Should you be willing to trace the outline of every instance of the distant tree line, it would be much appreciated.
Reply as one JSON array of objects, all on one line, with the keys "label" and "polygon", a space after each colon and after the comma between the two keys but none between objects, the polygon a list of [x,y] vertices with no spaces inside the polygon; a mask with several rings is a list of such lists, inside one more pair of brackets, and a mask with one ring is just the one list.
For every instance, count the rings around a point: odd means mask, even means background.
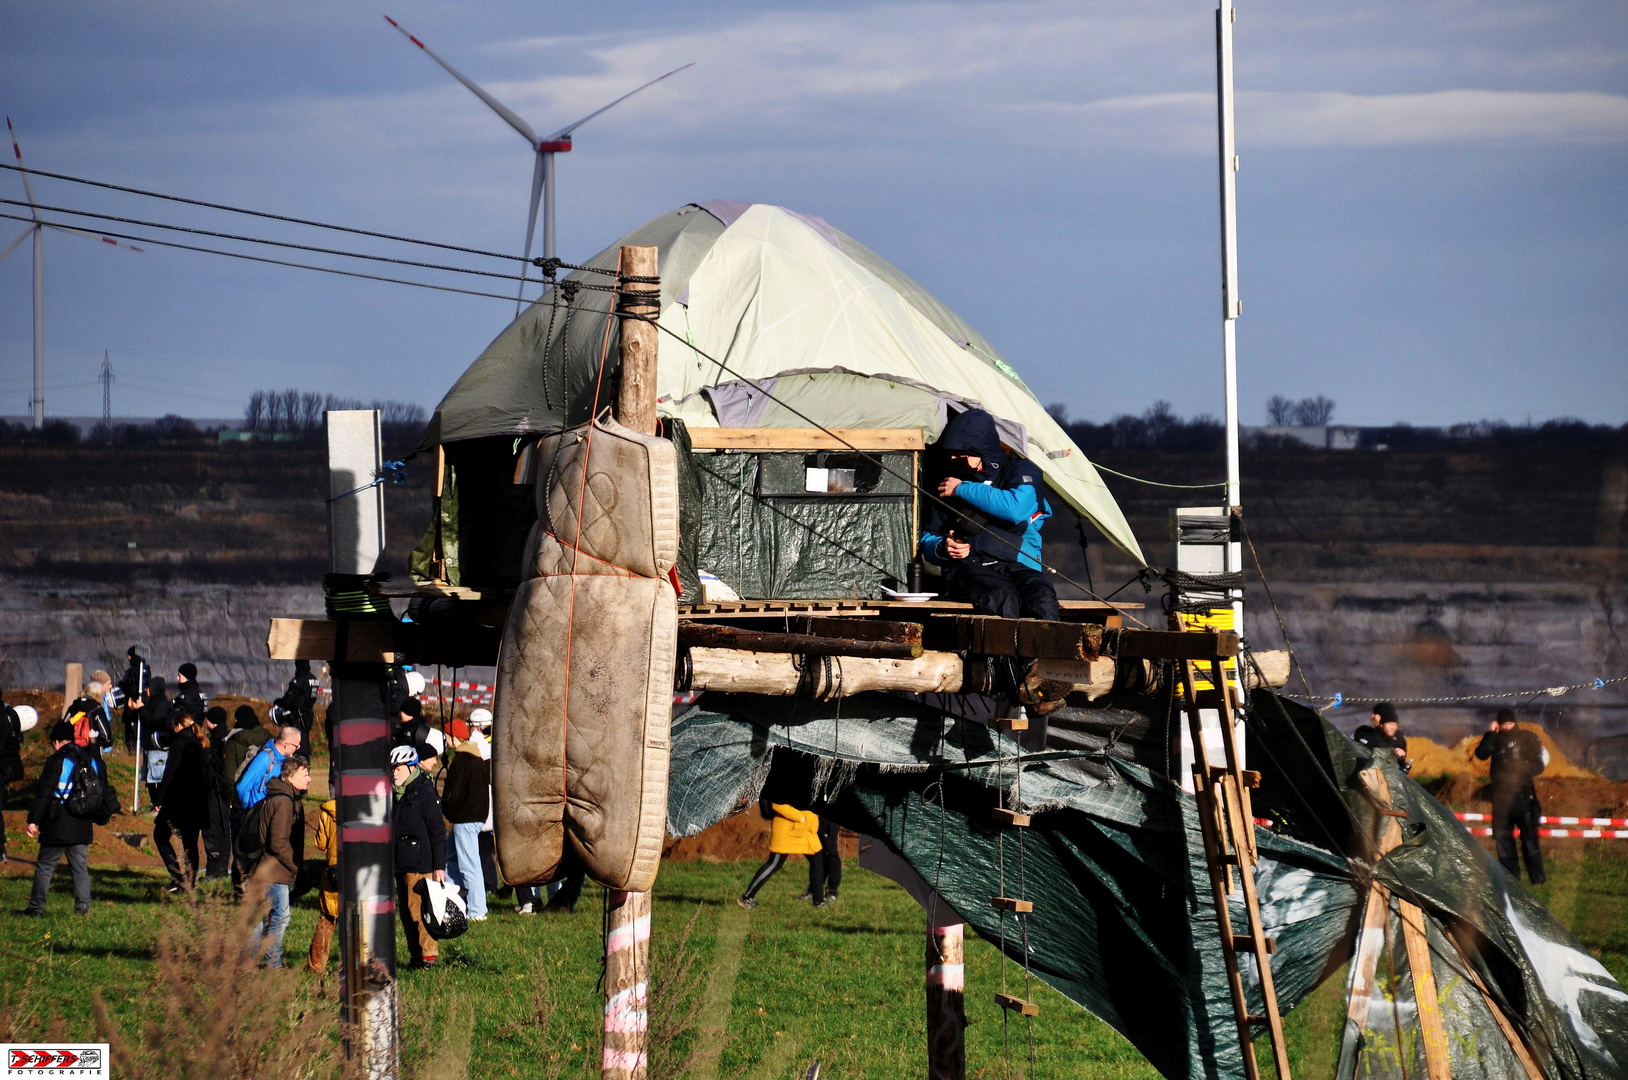
[{"label": "distant tree line", "polygon": [[245,430],[267,435],[295,435],[307,440],[320,436],[324,428],[325,415],[328,411],[370,409],[379,410],[383,439],[390,444],[418,439],[427,420],[427,412],[421,405],[393,400],[377,400],[367,403],[357,399],[290,389],[283,390],[256,390],[250,396],[244,408]]},{"label": "distant tree line", "polygon": [[1332,423],[1336,404],[1333,400],[1321,395],[1305,398],[1297,401],[1281,395],[1273,395],[1266,404],[1266,412],[1270,425],[1276,427],[1303,426],[1324,426]]},{"label": "distant tree line", "polygon": [[1186,420],[1178,416],[1168,401],[1158,400],[1140,415],[1126,413],[1115,416],[1103,424],[1069,420],[1066,406],[1059,404],[1048,405],[1048,411],[1079,447],[1089,455],[1104,450],[1162,450],[1176,452],[1212,452],[1221,450],[1224,433],[1223,424],[1212,415],[1204,414]]}]

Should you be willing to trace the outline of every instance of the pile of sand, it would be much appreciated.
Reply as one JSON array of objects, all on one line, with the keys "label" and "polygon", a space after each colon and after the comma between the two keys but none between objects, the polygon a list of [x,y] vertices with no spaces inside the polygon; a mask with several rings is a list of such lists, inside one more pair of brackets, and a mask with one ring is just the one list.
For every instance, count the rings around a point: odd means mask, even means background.
[{"label": "pile of sand", "polygon": [[[1475,758],[1475,750],[1481,735],[1474,735],[1465,738],[1450,748],[1423,737],[1408,736],[1408,752],[1413,761],[1412,775],[1416,778],[1447,776],[1465,776],[1488,777],[1490,773],[1490,762]],[[1541,726],[1528,723],[1518,723],[1519,728],[1537,733],[1551,759],[1542,776],[1551,779],[1581,779],[1594,778],[1598,775],[1571,762]]]}]

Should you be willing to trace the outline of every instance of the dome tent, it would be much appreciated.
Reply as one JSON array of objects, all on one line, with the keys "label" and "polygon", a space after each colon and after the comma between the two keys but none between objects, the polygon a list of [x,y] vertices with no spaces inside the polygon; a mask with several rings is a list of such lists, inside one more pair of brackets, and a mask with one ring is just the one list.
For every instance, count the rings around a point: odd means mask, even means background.
[{"label": "dome tent", "polygon": [[[875,253],[818,218],[767,204],[716,201],[686,206],[641,225],[587,262],[587,266],[614,270],[621,245],[657,246],[661,278],[661,315],[662,335],[656,380],[661,414],[683,419],[688,426],[783,427],[920,427],[928,440],[936,438],[952,408],[984,407],[998,419],[1004,441],[1039,465],[1054,493],[1127,553],[1143,561],[1139,546],[1121,511],[1091,464],[1000,354],[956,314]],[[610,294],[583,289],[569,305],[556,287],[509,325],[455,383],[440,403],[425,435],[425,447],[485,437],[542,433],[585,422],[592,407],[600,355],[609,340],[608,378],[616,362],[615,326],[606,337]],[[575,271],[564,279],[603,284],[605,276]]]}]

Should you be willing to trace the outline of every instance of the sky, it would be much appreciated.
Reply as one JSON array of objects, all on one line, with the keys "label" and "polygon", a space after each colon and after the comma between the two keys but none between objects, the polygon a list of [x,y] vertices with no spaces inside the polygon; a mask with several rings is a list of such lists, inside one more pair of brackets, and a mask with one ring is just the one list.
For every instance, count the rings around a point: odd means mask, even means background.
[{"label": "sky", "polygon": [[[1165,398],[1183,415],[1222,412],[1213,2],[687,4],[397,3],[381,11],[355,4],[9,0],[0,7],[0,110],[12,118],[30,167],[506,253],[520,251],[533,160],[522,139],[383,20],[386,12],[545,133],[680,63],[697,65],[582,127],[559,164],[559,255],[583,260],[644,221],[689,202],[725,198],[775,203],[827,218],[921,282],[999,347],[1042,399],[1097,422]],[[1481,419],[1628,422],[1628,5],[1549,0],[1353,0],[1344,4],[1241,0],[1236,29],[1240,295],[1237,335],[1242,422],[1262,424],[1267,397],[1327,395],[1348,424],[1444,424]],[[279,386],[432,405],[514,314],[513,304],[149,247],[139,255],[62,232],[44,234],[46,409],[57,416],[99,414],[103,350],[112,355],[116,415],[235,416],[252,389]],[[41,203],[436,261],[428,252],[36,179]],[[23,415],[31,390],[31,269],[27,242],[0,263],[0,414]],[[0,173],[0,199],[24,198],[17,173]],[[0,249],[25,226],[0,218]]]}]

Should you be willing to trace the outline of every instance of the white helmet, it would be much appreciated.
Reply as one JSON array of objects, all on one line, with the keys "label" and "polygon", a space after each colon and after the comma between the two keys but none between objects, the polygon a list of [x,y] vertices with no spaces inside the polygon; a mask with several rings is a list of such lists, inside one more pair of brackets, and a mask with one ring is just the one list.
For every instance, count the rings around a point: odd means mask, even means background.
[{"label": "white helmet", "polygon": [[19,717],[21,731],[28,732],[38,725],[38,712],[34,707],[27,705],[17,705],[12,707]]},{"label": "white helmet", "polygon": [[427,685],[424,676],[416,670],[410,670],[405,673],[407,686],[410,696],[417,697],[423,694]]},{"label": "white helmet", "polygon": [[491,710],[484,708],[475,708],[469,715],[468,722],[472,727],[483,728],[491,728],[493,721],[493,714]]},{"label": "white helmet", "polygon": [[418,761],[418,755],[416,749],[410,745],[395,745],[390,752],[390,763],[392,768],[404,765],[416,765]]}]

